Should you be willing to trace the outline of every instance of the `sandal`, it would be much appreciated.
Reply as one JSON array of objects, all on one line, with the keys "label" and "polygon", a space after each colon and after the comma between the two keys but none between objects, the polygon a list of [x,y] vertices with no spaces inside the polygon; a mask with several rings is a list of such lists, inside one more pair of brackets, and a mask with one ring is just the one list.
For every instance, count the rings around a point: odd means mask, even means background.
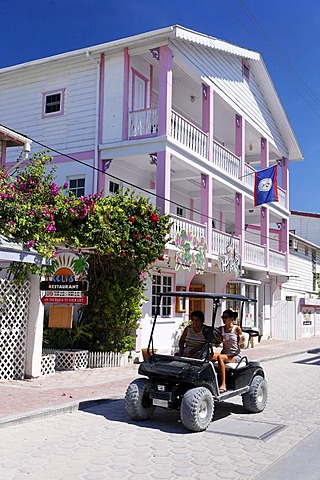
[{"label": "sandal", "polygon": [[226,392],[226,388],[219,388],[219,393],[225,393]]}]

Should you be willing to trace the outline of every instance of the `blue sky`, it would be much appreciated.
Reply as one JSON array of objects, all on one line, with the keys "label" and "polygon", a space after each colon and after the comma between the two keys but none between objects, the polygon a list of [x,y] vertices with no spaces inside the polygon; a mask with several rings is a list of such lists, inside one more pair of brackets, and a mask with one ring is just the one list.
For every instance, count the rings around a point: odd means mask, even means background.
[{"label": "blue sky", "polygon": [[0,68],[109,41],[176,24],[225,40],[261,53],[277,90],[304,156],[305,160],[291,165],[290,176],[290,209],[320,213],[320,201],[318,195],[320,167],[320,27],[320,2],[316,0],[307,0],[303,2],[283,0],[139,0],[135,2],[124,0],[11,0],[1,12],[1,22],[0,37],[1,43]]}]

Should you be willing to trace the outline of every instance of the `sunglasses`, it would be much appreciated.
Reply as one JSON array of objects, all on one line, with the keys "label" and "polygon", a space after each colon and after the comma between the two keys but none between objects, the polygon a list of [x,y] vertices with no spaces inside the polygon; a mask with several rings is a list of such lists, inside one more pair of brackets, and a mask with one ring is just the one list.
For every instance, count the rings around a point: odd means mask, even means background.
[{"label": "sunglasses", "polygon": [[222,319],[227,319],[231,317],[228,316],[221,316]]}]

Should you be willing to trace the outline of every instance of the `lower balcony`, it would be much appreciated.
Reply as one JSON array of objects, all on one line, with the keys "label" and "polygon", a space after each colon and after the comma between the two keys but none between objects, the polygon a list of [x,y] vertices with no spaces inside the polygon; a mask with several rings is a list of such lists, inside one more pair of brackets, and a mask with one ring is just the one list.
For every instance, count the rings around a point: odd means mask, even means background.
[{"label": "lower balcony", "polygon": [[244,254],[241,260],[239,255],[240,249],[240,238],[212,228],[212,244],[211,251],[208,251],[207,244],[207,229],[206,225],[191,221],[190,220],[172,215],[173,222],[168,243],[168,248],[174,247],[178,249],[185,248],[186,243],[188,246],[187,250],[190,252],[198,252],[207,257],[215,258],[220,262],[232,255],[234,260],[239,260],[239,264],[243,267],[256,269],[260,267],[263,270],[268,269],[273,272],[286,273],[286,254],[269,249],[269,265],[267,268],[266,257],[266,247],[250,241],[245,241],[244,246]]}]

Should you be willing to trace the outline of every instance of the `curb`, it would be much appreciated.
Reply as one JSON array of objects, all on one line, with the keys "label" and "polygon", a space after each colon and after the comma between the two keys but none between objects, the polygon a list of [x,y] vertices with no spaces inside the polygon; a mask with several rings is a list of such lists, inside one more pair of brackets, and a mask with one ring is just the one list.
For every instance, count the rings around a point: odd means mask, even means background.
[{"label": "curb", "polygon": [[12,426],[22,424],[35,420],[65,414],[99,405],[99,404],[106,403],[122,399],[123,398],[118,396],[114,396],[109,398],[85,399],[62,406],[47,408],[40,410],[33,411],[23,414],[15,416],[3,417],[0,421],[0,429],[5,427]]}]

